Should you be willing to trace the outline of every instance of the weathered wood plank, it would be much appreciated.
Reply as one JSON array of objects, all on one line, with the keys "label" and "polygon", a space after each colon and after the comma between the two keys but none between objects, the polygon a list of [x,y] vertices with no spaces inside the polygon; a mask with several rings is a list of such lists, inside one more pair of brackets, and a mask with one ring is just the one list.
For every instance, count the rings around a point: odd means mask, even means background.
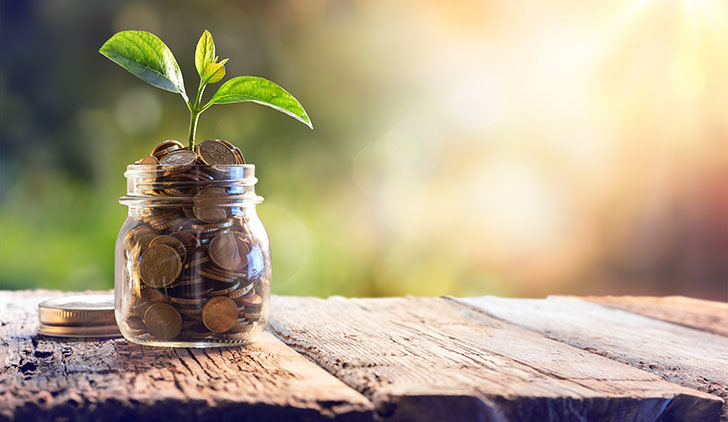
[{"label": "weathered wood plank", "polygon": [[[542,334],[548,337],[651,372],[671,382],[716,395],[724,399],[728,398],[728,338],[665,322],[574,298],[560,297],[550,297],[546,299],[508,299],[493,297],[454,299],[458,302],[474,306],[490,315]],[[728,406],[723,407],[723,420],[728,420]]]},{"label": "weathered wood plank", "polygon": [[589,301],[639,314],[653,318],[721,335],[728,336],[728,303],[722,302],[702,300],[680,296],[660,297],[630,296],[594,296],[580,298]]},{"label": "weathered wood plank", "polygon": [[599,421],[718,420],[722,401],[714,396],[668,383],[654,375],[572,347],[485,315],[468,307],[440,298],[412,298],[366,299],[273,297],[270,329],[286,343],[368,397],[375,404],[378,417],[384,420],[436,421],[463,420],[503,421],[507,420],[562,421],[580,420]]},{"label": "weathered wood plank", "polygon": [[275,421],[289,418],[297,420],[372,420],[372,405],[368,400],[267,333],[254,346],[222,349],[165,349],[137,346],[120,339],[100,341],[63,339],[59,340],[36,335],[37,323],[36,303],[61,292],[4,292],[0,293],[0,389],[0,420],[30,420],[179,421],[202,420]]}]

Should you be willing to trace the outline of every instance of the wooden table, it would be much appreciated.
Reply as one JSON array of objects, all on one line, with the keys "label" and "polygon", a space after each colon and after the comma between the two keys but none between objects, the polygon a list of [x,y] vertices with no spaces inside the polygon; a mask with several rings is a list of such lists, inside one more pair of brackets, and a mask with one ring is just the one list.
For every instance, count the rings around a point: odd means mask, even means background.
[{"label": "wooden table", "polygon": [[37,335],[37,302],[62,293],[51,291],[0,292],[0,420],[107,421],[174,421],[201,420],[278,421],[282,420],[341,421],[728,421],[728,304],[681,298],[606,297],[533,299],[422,297],[371,299],[273,297],[269,330],[257,344],[248,347],[203,349],[168,349],[137,346],[122,339],[100,340],[57,339]]}]

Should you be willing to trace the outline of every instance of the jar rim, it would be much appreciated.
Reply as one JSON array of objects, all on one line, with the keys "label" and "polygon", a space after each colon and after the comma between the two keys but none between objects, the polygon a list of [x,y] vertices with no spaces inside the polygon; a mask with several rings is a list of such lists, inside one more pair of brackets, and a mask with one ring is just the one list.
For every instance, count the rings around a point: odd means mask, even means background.
[{"label": "jar rim", "polygon": [[[181,170],[160,164],[151,164],[147,165],[129,164],[124,175],[127,179],[127,194],[119,199],[120,204],[131,206],[175,207],[187,202],[201,201],[195,195],[183,194],[174,194],[158,195],[159,190],[171,189],[175,190],[191,188],[198,192],[202,189],[209,187],[222,188],[227,192],[223,195],[204,198],[203,201],[211,206],[230,206],[253,205],[263,202],[263,198],[254,192],[254,187],[258,180],[255,176],[255,164],[209,165],[194,165]],[[193,169],[199,169],[208,175],[211,179],[174,180],[175,175],[182,175]]]},{"label": "jar rim", "polygon": [[[129,164],[126,168],[125,177],[127,172],[135,173],[139,172],[152,171],[156,171],[165,168],[165,165],[161,164]],[[221,168],[239,169],[248,170],[254,174],[255,168],[255,164],[226,164],[204,165],[196,165],[196,164],[190,167],[193,168],[197,167],[202,168]]]}]

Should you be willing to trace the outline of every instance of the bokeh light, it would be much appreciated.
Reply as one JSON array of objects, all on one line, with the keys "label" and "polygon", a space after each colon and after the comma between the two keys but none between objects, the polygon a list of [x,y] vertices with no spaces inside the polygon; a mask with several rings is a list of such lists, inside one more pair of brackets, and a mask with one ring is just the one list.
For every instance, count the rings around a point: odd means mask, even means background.
[{"label": "bokeh light", "polygon": [[314,132],[268,109],[249,104],[213,108],[200,119],[198,137],[225,138],[236,144],[257,168],[260,193],[267,199],[258,210],[272,238],[274,293],[318,295],[416,295],[677,294],[728,300],[728,3],[722,0],[508,1],[412,1],[140,2],[35,1],[3,3],[0,30],[3,36],[1,118],[0,288],[110,288],[113,280],[113,243],[126,211],[115,201],[124,193],[123,169],[163,139],[186,139],[187,111],[178,96],[146,86],[95,52],[105,39],[120,29],[144,29],[156,33],[170,46],[181,66],[189,90],[196,82],[192,55],[202,29],[212,30],[220,57],[231,57],[226,74],[264,76],[281,84],[303,103],[316,126]]}]

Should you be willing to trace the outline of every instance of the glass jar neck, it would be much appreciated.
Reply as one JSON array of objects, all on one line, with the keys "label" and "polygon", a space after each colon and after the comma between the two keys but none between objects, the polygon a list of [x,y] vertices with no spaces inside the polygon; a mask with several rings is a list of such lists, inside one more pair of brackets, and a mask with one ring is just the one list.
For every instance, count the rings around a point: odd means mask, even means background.
[{"label": "glass jar neck", "polygon": [[130,207],[130,214],[135,208],[164,207],[178,208],[191,206],[222,207],[241,207],[254,206],[264,199],[255,193],[256,176],[254,164],[239,165],[192,166],[184,169],[173,169],[160,165],[129,165],[124,175],[127,179],[127,194],[120,198],[119,202]]}]

